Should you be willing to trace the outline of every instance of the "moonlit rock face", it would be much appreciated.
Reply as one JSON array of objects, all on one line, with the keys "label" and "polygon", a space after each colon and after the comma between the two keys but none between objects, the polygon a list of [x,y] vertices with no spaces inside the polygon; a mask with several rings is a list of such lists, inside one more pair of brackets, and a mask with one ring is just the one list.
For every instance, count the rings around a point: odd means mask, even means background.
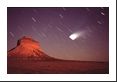
[{"label": "moonlit rock face", "polygon": [[74,33],[76,34],[72,34],[68,37],[72,40],[75,40],[78,36],[78,34]]}]

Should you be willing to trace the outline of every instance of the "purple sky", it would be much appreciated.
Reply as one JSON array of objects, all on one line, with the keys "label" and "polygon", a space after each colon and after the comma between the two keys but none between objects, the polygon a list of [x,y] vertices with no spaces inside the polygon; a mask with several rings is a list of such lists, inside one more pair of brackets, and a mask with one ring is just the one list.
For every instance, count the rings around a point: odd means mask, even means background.
[{"label": "purple sky", "polygon": [[[71,7],[73,8],[65,7],[60,7],[56,8],[52,7],[48,8],[36,7],[38,8],[32,7],[33,8],[28,7],[22,8],[19,7],[15,8],[8,7],[7,10],[7,19],[8,25],[7,29],[8,41],[8,50],[9,50],[16,46],[17,40],[23,36],[25,36],[24,35],[33,37],[35,40],[39,41],[41,46],[45,53],[49,55],[57,58],[74,60],[93,61],[110,61],[108,60],[109,56],[109,8],[107,7],[88,7],[90,8],[82,7],[83,8],[77,7]],[[74,40],[72,40],[68,37],[72,34],[77,32],[78,34],[83,33],[81,36]]]}]

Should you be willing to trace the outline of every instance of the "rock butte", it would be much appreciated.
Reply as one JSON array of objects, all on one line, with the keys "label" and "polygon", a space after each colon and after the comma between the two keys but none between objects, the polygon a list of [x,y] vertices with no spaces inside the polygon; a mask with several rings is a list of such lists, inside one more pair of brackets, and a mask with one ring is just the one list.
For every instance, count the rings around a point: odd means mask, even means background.
[{"label": "rock butte", "polygon": [[55,58],[51,57],[44,53],[40,46],[39,42],[34,40],[30,37],[25,36],[23,37],[17,41],[17,46],[14,48],[8,51],[8,58],[13,58],[11,59],[15,58],[24,59],[28,59],[31,58],[29,59],[33,58],[31,59],[45,60],[58,60]]}]

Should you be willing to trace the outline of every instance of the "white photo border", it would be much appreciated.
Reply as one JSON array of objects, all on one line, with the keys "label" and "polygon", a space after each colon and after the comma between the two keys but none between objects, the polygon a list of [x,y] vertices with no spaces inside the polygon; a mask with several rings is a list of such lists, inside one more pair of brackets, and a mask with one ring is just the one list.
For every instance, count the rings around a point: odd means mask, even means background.
[{"label": "white photo border", "polygon": [[[116,81],[116,0],[0,0],[0,35],[0,51],[1,49],[0,58],[0,81]],[[7,7],[109,7],[109,74],[7,74]]]}]

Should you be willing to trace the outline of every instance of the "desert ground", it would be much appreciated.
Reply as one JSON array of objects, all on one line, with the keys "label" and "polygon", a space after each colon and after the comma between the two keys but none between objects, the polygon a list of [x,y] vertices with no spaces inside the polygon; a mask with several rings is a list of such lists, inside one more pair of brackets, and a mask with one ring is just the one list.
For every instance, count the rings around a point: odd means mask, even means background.
[{"label": "desert ground", "polygon": [[103,62],[87,61],[65,61],[67,60],[60,61],[56,60],[50,61],[37,61],[39,60],[33,61],[12,61],[8,60],[7,63],[7,73],[10,74],[109,74],[109,62]]}]

